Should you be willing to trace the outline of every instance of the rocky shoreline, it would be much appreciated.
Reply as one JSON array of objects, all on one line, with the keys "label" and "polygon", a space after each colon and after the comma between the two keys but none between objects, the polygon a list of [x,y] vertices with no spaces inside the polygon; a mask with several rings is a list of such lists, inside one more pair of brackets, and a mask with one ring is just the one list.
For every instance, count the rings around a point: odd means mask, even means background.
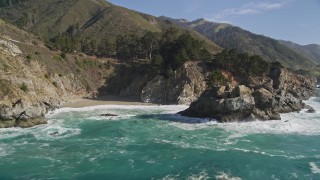
[{"label": "rocky shoreline", "polygon": [[45,114],[49,111],[53,110],[60,107],[60,105],[59,101],[44,102],[34,103],[30,103],[24,100],[20,99],[19,100],[11,104],[6,104],[8,105],[1,104],[0,107],[0,128],[19,127],[25,128],[30,127],[41,124],[46,124],[47,122],[45,118]]},{"label": "rocky shoreline", "polygon": [[[151,101],[152,103],[191,104],[189,108],[179,113],[184,116],[216,119],[220,122],[249,121],[256,120],[280,120],[280,113],[285,113],[297,111],[306,108],[313,112],[312,108],[305,105],[302,101],[316,95],[316,78],[296,74],[284,68],[276,68],[271,71],[268,77],[260,78],[249,77],[245,83],[241,85],[236,85],[216,86],[205,89],[206,85],[205,78],[200,72],[198,63],[186,63],[185,66],[178,70],[176,76],[162,81],[157,81],[158,86],[154,85],[157,77],[149,82],[141,89],[141,102]],[[57,97],[49,99],[43,97],[30,100],[30,97],[22,96],[24,98],[8,101],[3,101],[0,105],[0,128],[17,127],[25,128],[46,123],[45,115],[47,112],[61,107],[62,98]],[[176,84],[175,88],[167,86],[170,84]],[[65,94],[63,100],[68,98]],[[68,93],[72,93],[73,89]],[[200,75],[201,78],[196,78]]]},{"label": "rocky shoreline", "polygon": [[222,122],[246,121],[261,120],[280,120],[280,113],[286,113],[298,111],[304,108],[309,108],[312,112],[312,108],[305,105],[302,100],[306,100],[316,95],[316,86],[317,82],[316,78],[295,74],[283,68],[276,68],[271,71],[269,76],[262,81],[253,78],[249,78],[246,84],[234,86],[231,85],[227,86],[219,86],[210,88],[196,101],[191,104],[189,108],[179,113],[184,116],[207,118],[212,118]]}]

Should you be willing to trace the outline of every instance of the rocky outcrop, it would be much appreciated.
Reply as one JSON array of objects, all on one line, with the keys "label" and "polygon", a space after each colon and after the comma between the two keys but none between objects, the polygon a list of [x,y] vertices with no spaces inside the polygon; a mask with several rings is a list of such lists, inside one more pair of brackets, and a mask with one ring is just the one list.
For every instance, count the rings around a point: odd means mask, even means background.
[{"label": "rocky outcrop", "polygon": [[[22,127],[24,128],[46,123],[45,115],[48,111],[60,107],[60,102],[74,98],[83,96],[87,94],[86,88],[81,80],[70,72],[68,75],[56,74],[50,74],[45,66],[38,61],[30,59],[31,54],[28,60],[18,46],[12,43],[21,44],[21,42],[12,40],[8,40],[0,35],[0,128],[17,127]],[[46,50],[41,49],[43,53]]]},{"label": "rocky outcrop", "polygon": [[186,116],[208,118],[214,118],[221,122],[243,121],[260,120],[280,120],[280,113],[285,113],[298,111],[305,107],[305,104],[301,101],[307,99],[316,94],[316,79],[312,77],[298,75],[288,71],[287,69],[274,68],[270,73],[270,76],[265,78],[261,81],[253,78],[249,79],[247,84],[234,87],[222,86],[208,89],[197,101],[193,102],[187,110],[180,112],[182,115]]},{"label": "rocky outcrop", "polygon": [[0,128],[5,128],[17,126],[18,127],[22,127],[24,128],[46,123],[46,121],[44,117],[47,112],[56,108],[60,107],[59,103],[58,101],[36,102],[32,102],[25,100],[20,99],[15,102],[10,104],[1,102],[0,107]]},{"label": "rocky outcrop", "polygon": [[141,95],[141,101],[151,103],[174,104],[189,104],[199,98],[201,94],[205,91],[206,87],[205,77],[202,73],[202,69],[199,62],[186,62],[184,66],[175,71],[168,79],[163,76],[159,75],[154,78],[145,85],[142,90]]}]

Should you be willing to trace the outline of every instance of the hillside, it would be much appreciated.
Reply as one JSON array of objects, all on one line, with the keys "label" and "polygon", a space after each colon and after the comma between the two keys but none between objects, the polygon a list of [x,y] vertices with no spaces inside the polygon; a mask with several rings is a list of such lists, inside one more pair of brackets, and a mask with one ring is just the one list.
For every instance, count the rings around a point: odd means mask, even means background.
[{"label": "hillside", "polygon": [[103,0],[70,0],[66,1],[52,0],[30,0],[26,1],[20,1],[10,6],[1,8],[1,15],[3,19],[24,29],[38,35],[43,38],[52,38],[57,34],[66,32],[72,25],[82,31],[82,36],[92,36],[92,34],[103,30],[104,32],[99,33],[100,37],[96,37],[96,39],[101,39],[105,36],[113,37],[118,34],[123,33],[134,32],[144,30],[159,31],[158,24],[157,22],[152,23],[153,19],[147,16],[143,17],[132,11],[128,11],[123,8],[111,5],[111,4]]},{"label": "hillside", "polygon": [[160,17],[161,19],[166,20],[185,28],[189,28],[194,30],[205,36],[215,42],[223,48],[233,49],[234,48],[239,50],[242,52],[246,52],[253,55],[254,54],[261,56],[267,60],[272,61],[278,61],[287,67],[294,69],[301,69],[314,70],[313,67],[319,63],[316,62],[308,59],[308,58],[286,46],[280,43],[276,40],[262,35],[258,35],[229,24],[225,24],[210,22],[204,19],[200,19],[193,21],[189,21],[182,19],[173,19],[166,17]]},{"label": "hillside", "polygon": [[78,97],[90,96],[94,96],[98,87],[102,86],[104,83],[103,79],[111,75],[114,69],[112,65],[108,65],[113,60],[107,59],[98,59],[81,54],[63,54],[60,52],[50,50],[45,47],[43,42],[39,40],[34,36],[0,20],[0,101],[0,127],[9,127],[13,126],[28,127],[37,124],[45,123],[43,116],[47,111],[53,108],[59,107],[61,102]]},{"label": "hillside", "polygon": [[[190,62],[189,65],[183,65],[190,60],[198,61],[211,59],[212,55],[207,50],[204,42],[193,37],[191,33],[175,28],[171,28],[158,34],[162,39],[157,46],[153,47],[155,57],[151,59],[135,59],[132,61],[125,61],[109,58],[99,58],[76,52],[68,53],[50,50],[45,46],[44,42],[35,36],[1,20],[0,23],[0,97],[0,127],[10,127],[15,126],[28,127],[46,122],[43,115],[48,111],[60,106],[61,102],[80,97],[92,97],[108,95],[141,97],[143,94],[150,98],[149,91],[153,96],[162,95],[156,102],[162,103],[190,103],[199,96],[204,89],[205,83],[196,76],[194,71],[200,71],[197,67],[198,62]],[[124,47],[118,51],[125,58],[129,58],[140,50],[131,45],[131,41],[123,43]],[[154,86],[148,87],[147,95],[143,90],[150,80],[152,83],[154,78],[161,78],[162,86],[165,90],[156,94],[152,94]],[[143,101],[149,102],[149,98],[142,98]],[[126,50],[130,50],[128,55]]]},{"label": "hillside", "polygon": [[[263,82],[265,75],[274,64],[269,62],[278,60],[285,65],[295,69],[303,68],[313,71],[314,64],[306,60],[296,61],[300,56],[292,50],[270,39],[253,35],[238,28],[240,34],[246,32],[248,37],[257,38],[252,43],[259,43],[265,54],[260,55],[251,55],[256,52],[249,48],[250,54],[242,53],[235,50],[224,50],[206,37],[210,36],[202,31],[197,32],[193,30],[208,23],[207,21],[188,22],[184,20],[174,23],[151,16],[116,6],[102,0],[72,0],[68,1],[54,0],[31,0],[25,1],[13,0],[0,3],[0,15],[5,19],[0,21],[0,128],[13,126],[28,127],[38,124],[45,123],[44,114],[50,110],[59,106],[61,102],[78,97],[92,97],[110,95],[139,98],[144,102],[167,104],[189,104],[199,98],[206,88],[216,83],[227,83],[226,77],[232,78],[231,84],[247,83],[251,76],[258,76]],[[218,25],[216,33],[226,30],[231,25]],[[247,47],[247,39],[243,38],[244,46]],[[241,46],[242,39],[238,41],[236,45]],[[276,66],[283,67],[278,62]],[[230,34],[236,31],[231,29]],[[230,42],[232,38],[225,41]],[[213,30],[209,28],[208,32]]]},{"label": "hillside", "polygon": [[[52,46],[59,49],[67,44],[72,47],[64,48],[71,52],[75,50],[85,52],[91,54],[96,54],[98,47],[105,46],[114,46],[116,40],[119,35],[129,35],[133,34],[137,36],[142,36],[146,31],[155,32],[159,32],[170,27],[175,26],[150,15],[149,15],[126,9],[122,7],[116,6],[103,0],[70,0],[66,1],[56,0],[30,0],[26,1],[15,1],[10,5],[3,4],[0,10],[0,18],[38,36],[49,44],[53,44]],[[196,32],[192,32],[193,36],[199,39],[206,41],[207,45],[212,52],[217,52],[221,49],[215,44]],[[56,43],[60,43],[57,48]]]},{"label": "hillside", "polygon": [[314,62],[314,63],[319,64],[320,62],[320,45],[315,44],[305,45],[301,45],[288,41],[284,41],[280,40],[279,42],[284,45],[290,48],[306,57]]}]

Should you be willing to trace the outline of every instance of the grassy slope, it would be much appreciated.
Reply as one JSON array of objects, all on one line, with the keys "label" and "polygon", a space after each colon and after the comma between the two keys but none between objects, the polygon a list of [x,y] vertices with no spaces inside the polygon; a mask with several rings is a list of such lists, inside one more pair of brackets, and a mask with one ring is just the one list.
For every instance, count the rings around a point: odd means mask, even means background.
[{"label": "grassy slope", "polygon": [[298,52],[311,60],[315,63],[318,64],[320,64],[320,45],[315,44],[305,45],[301,45],[288,41],[282,41],[280,40],[279,42],[284,45],[292,49],[297,52]]},{"label": "grassy slope", "polygon": [[[80,31],[78,34],[82,39],[87,38],[94,40],[99,43],[103,39],[107,38],[113,40],[119,35],[132,33],[141,34],[145,31],[149,31],[158,32],[173,25],[165,22],[155,17],[113,5],[103,0],[70,0],[66,1],[54,0],[29,0],[24,3],[16,4],[11,7],[6,7],[0,8],[0,17],[7,21],[44,39],[48,39],[53,37],[59,33],[63,33],[72,25],[79,25]],[[211,51],[216,52],[220,51],[220,47],[196,32],[192,32],[193,35],[199,39],[204,40]]]},{"label": "grassy slope", "polygon": [[104,79],[111,76],[113,69],[112,65],[114,60],[108,59],[99,59],[80,54],[67,54],[65,59],[61,57],[61,53],[59,52],[51,51],[44,46],[43,42],[32,35],[0,20],[0,39],[15,44],[23,52],[17,56],[13,56],[4,51],[0,51],[0,73],[3,73],[9,76],[1,76],[1,89],[0,87],[1,94],[8,93],[6,89],[12,89],[11,94],[17,93],[19,84],[15,84],[10,79],[17,77],[21,82],[25,81],[29,81],[27,77],[31,77],[35,82],[39,81],[39,86],[46,85],[52,88],[52,86],[56,80],[54,79],[76,79],[78,85],[82,86],[84,91],[91,91],[103,85]]}]

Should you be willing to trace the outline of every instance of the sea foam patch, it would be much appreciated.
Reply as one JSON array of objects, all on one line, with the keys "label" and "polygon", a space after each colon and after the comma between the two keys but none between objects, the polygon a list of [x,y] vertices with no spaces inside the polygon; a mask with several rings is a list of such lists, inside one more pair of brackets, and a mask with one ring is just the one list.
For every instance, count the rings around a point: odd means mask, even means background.
[{"label": "sea foam patch", "polygon": [[139,105],[101,105],[97,106],[93,106],[80,108],[63,108],[59,109],[50,112],[45,116],[49,118],[57,114],[69,112],[84,112],[88,111],[105,110],[123,109],[130,110],[155,110],[161,110],[166,112],[167,113],[176,113],[180,111],[184,110],[188,108],[188,106],[184,105]]},{"label": "sea foam patch", "polygon": [[14,153],[15,149],[10,146],[6,144],[0,144],[0,157],[3,157],[8,155]]},{"label": "sea foam patch", "polygon": [[309,164],[311,168],[312,173],[315,174],[320,174],[320,169],[315,162],[310,162]]},{"label": "sea foam patch", "polygon": [[[307,111],[302,111],[298,113],[296,112],[293,113],[281,114],[281,121],[277,120],[273,121],[255,121],[251,122],[237,123],[217,124],[217,127],[224,129],[228,131],[234,135],[232,136],[237,136],[241,137],[250,134],[289,134],[312,135],[320,135],[320,113],[307,113]],[[316,112],[320,112],[320,98],[312,98],[304,103],[308,104],[313,107],[316,111]]]},{"label": "sea foam patch", "polygon": [[233,177],[233,176],[228,174],[224,172],[219,172],[219,176],[218,174],[215,178],[218,180],[243,180],[239,177]]},{"label": "sea foam patch", "polygon": [[77,128],[70,127],[56,126],[48,126],[38,131],[34,131],[30,133],[38,140],[53,140],[65,138],[77,135],[81,133],[81,129]]}]

